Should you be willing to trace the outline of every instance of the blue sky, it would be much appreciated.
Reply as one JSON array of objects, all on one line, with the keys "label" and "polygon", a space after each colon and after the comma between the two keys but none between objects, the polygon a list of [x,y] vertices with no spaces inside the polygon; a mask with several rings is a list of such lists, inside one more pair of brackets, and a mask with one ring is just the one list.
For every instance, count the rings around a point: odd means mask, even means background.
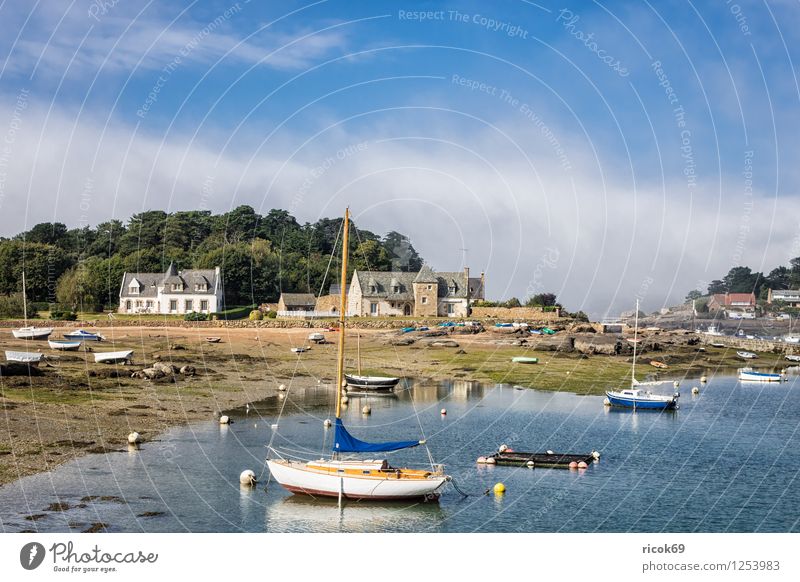
[{"label": "blue sky", "polygon": [[602,315],[628,307],[638,295],[649,310],[677,302],[688,292],[740,263],[767,270],[800,254],[798,239],[798,80],[796,74],[799,2],[451,2],[157,2],[153,1],[0,2],[5,33],[0,40],[0,130],[5,147],[0,163],[0,234],[8,236],[43,220],[89,225],[149,208],[226,210],[239,204],[289,208],[302,222],[339,214],[349,203],[359,225],[377,232],[403,231],[436,269],[460,269],[465,257],[473,271],[486,270],[489,294],[497,298],[555,290],[568,307]]}]

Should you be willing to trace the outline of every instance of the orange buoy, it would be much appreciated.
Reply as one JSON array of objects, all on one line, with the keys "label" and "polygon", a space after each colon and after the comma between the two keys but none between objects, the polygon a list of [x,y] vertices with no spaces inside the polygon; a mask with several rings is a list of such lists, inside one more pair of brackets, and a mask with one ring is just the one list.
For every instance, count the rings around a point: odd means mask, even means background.
[{"label": "orange buoy", "polygon": [[581,469],[586,469],[588,466],[586,462],[584,461],[580,461],[577,465],[578,468]]},{"label": "orange buoy", "polygon": [[570,469],[574,469],[578,468],[578,463],[574,461],[573,461],[569,463],[569,467]]}]

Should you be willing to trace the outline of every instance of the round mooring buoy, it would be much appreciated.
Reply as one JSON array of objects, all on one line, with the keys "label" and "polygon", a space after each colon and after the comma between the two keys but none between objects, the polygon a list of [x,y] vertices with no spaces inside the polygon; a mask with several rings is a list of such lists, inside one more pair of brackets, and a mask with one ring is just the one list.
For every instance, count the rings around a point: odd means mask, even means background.
[{"label": "round mooring buoy", "polygon": [[675,388],[679,387],[680,384],[679,381],[674,381],[673,384]]},{"label": "round mooring buoy", "polygon": [[692,388],[691,393],[694,395],[698,395],[700,392],[699,388],[696,386]]},{"label": "round mooring buoy", "polygon": [[287,390],[285,384],[280,384],[278,388],[279,391],[283,392]]},{"label": "round mooring buoy", "polygon": [[230,424],[230,419],[227,415],[223,415],[219,417],[219,424],[224,425]]},{"label": "round mooring buoy", "polygon": [[708,379],[707,376],[703,375],[702,377],[701,375],[700,382],[703,383],[707,383]]},{"label": "round mooring buoy", "polygon": [[255,473],[249,469],[242,472],[239,477],[241,485],[248,486],[254,486],[257,481]]},{"label": "round mooring buoy", "polygon": [[369,405],[365,405],[362,409],[362,414],[365,415],[370,415],[371,413],[371,408]]},{"label": "round mooring buoy", "polygon": [[500,483],[495,484],[493,488],[494,493],[497,495],[502,495],[506,490],[504,484],[499,482]]},{"label": "round mooring buoy", "polygon": [[330,428],[332,425],[332,423],[330,419],[325,419],[323,423],[323,426],[326,428]]},{"label": "round mooring buoy", "polygon": [[600,456],[600,453],[597,451],[592,451],[591,455],[595,460],[599,460]]},{"label": "round mooring buoy", "polygon": [[578,463],[574,461],[573,461],[569,463],[569,468],[572,469],[577,469],[578,465]]},{"label": "round mooring buoy", "polygon": [[485,463],[489,465],[495,465],[496,463],[496,459],[493,457],[486,457]]},{"label": "round mooring buoy", "polygon": [[508,450],[508,446],[505,444],[501,444],[498,450],[501,454],[502,453]]},{"label": "round mooring buoy", "polygon": [[476,461],[477,464],[485,464],[487,461],[486,457],[484,456],[480,456]]},{"label": "round mooring buoy", "polygon": [[584,469],[588,468],[588,464],[584,461],[581,461],[577,463],[577,468],[580,469]]},{"label": "round mooring buoy", "polygon": [[607,398],[605,398],[603,402],[604,406],[610,406],[611,404],[609,399]]},{"label": "round mooring buoy", "polygon": [[341,399],[341,403],[343,404],[347,404],[349,402],[349,398],[347,396],[343,396]]},{"label": "round mooring buoy", "polygon": [[447,410],[444,408],[442,408],[440,412],[441,415],[444,416],[447,414]]},{"label": "round mooring buoy", "polygon": [[142,438],[140,434],[139,433],[134,431],[134,432],[130,433],[127,438],[128,443],[132,445],[137,445],[141,443],[142,442]]},{"label": "round mooring buoy", "polygon": [[533,469],[535,466],[535,464],[533,460],[529,460],[526,464],[527,467]]}]

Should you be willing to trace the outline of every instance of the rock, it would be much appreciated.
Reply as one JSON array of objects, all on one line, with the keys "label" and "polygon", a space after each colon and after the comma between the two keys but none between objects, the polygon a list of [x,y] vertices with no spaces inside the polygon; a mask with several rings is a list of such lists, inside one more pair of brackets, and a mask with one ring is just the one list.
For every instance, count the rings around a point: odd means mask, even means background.
[{"label": "rock", "polygon": [[151,380],[165,376],[164,372],[159,369],[153,368],[146,368],[141,371],[144,377]]},{"label": "rock", "polygon": [[169,344],[168,348],[171,350],[176,351],[181,350],[185,350],[185,347],[179,344]]},{"label": "rock", "polygon": [[388,344],[396,346],[405,346],[413,344],[416,341],[410,337],[404,337],[402,338],[397,338],[389,340]]},{"label": "rock", "polygon": [[570,330],[573,333],[596,333],[595,328],[591,324],[587,323],[577,323],[572,326]]},{"label": "rock", "polygon": [[177,373],[177,368],[171,364],[168,364],[160,362],[157,362],[153,364],[152,368],[162,373],[162,375],[168,375]]},{"label": "rock", "polygon": [[184,365],[179,370],[182,375],[189,376],[193,376],[196,374],[196,370],[193,366],[189,365]]},{"label": "rock", "polygon": [[462,355],[468,353],[465,350],[461,349],[460,349],[455,352],[455,354],[457,354]]},{"label": "rock", "polygon": [[592,337],[576,337],[574,341],[574,348],[579,352],[587,354],[595,354],[614,355],[620,353],[621,346],[621,342],[615,338],[597,334]]},{"label": "rock", "polygon": [[458,343],[452,340],[438,340],[428,343],[429,347],[446,347],[455,348],[460,347]]}]

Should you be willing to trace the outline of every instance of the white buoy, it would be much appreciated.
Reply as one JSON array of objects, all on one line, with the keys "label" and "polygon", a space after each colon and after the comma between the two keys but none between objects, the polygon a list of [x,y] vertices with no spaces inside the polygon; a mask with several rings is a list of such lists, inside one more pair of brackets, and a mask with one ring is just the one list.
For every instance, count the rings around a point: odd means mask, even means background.
[{"label": "white buoy", "polygon": [[349,402],[349,398],[347,396],[343,396],[341,399],[341,403],[343,404],[347,404]]},{"label": "white buoy", "polygon": [[549,455],[551,455],[555,453],[551,450],[547,450],[546,453]]},{"label": "white buoy", "polygon": [[369,405],[365,405],[362,409],[362,414],[367,415],[371,414],[371,408]]},{"label": "white buoy", "polygon": [[444,416],[447,414],[447,410],[444,408],[442,408],[440,412],[441,415]]},{"label": "white buoy", "polygon": [[679,387],[680,383],[678,381],[674,381],[673,384],[675,388]]},{"label": "white buoy", "polygon": [[496,461],[494,457],[487,457],[485,463],[491,465],[497,464],[496,463]]},{"label": "white buoy", "polygon": [[332,425],[332,423],[330,419],[325,419],[323,423],[323,424],[325,428],[330,428]]},{"label": "white buoy", "polygon": [[703,383],[707,383],[708,379],[707,376],[703,375],[702,377],[701,375],[700,382]]},{"label": "white buoy", "polygon": [[137,445],[141,443],[142,439],[141,435],[137,432],[133,432],[128,435],[127,439],[129,444],[133,445]]},{"label": "white buoy", "polygon": [[219,422],[221,425],[225,425],[230,424],[230,419],[227,415],[223,415],[219,417]]},{"label": "white buoy", "polygon": [[600,456],[600,453],[597,451],[592,451],[591,455],[595,460],[599,460]]},{"label": "white buoy", "polygon": [[487,462],[487,458],[483,456],[479,456],[476,462],[478,464],[486,464]]},{"label": "white buoy", "polygon": [[257,481],[255,473],[249,469],[242,472],[239,477],[241,485],[246,486],[254,486]]},{"label": "white buoy", "polygon": [[691,393],[694,395],[696,395],[700,393],[700,391],[698,387],[696,386],[692,388]]},{"label": "white buoy", "polygon": [[287,390],[285,384],[280,384],[278,388],[279,391],[284,392]]},{"label": "white buoy", "polygon": [[526,465],[527,467],[533,469],[535,465],[534,461],[530,460],[526,463]]},{"label": "white buoy", "polygon": [[501,444],[498,450],[501,453],[505,452],[508,448],[509,447],[505,444]]},{"label": "white buoy", "polygon": [[607,398],[605,398],[603,402],[604,406],[610,406],[610,400]]}]

